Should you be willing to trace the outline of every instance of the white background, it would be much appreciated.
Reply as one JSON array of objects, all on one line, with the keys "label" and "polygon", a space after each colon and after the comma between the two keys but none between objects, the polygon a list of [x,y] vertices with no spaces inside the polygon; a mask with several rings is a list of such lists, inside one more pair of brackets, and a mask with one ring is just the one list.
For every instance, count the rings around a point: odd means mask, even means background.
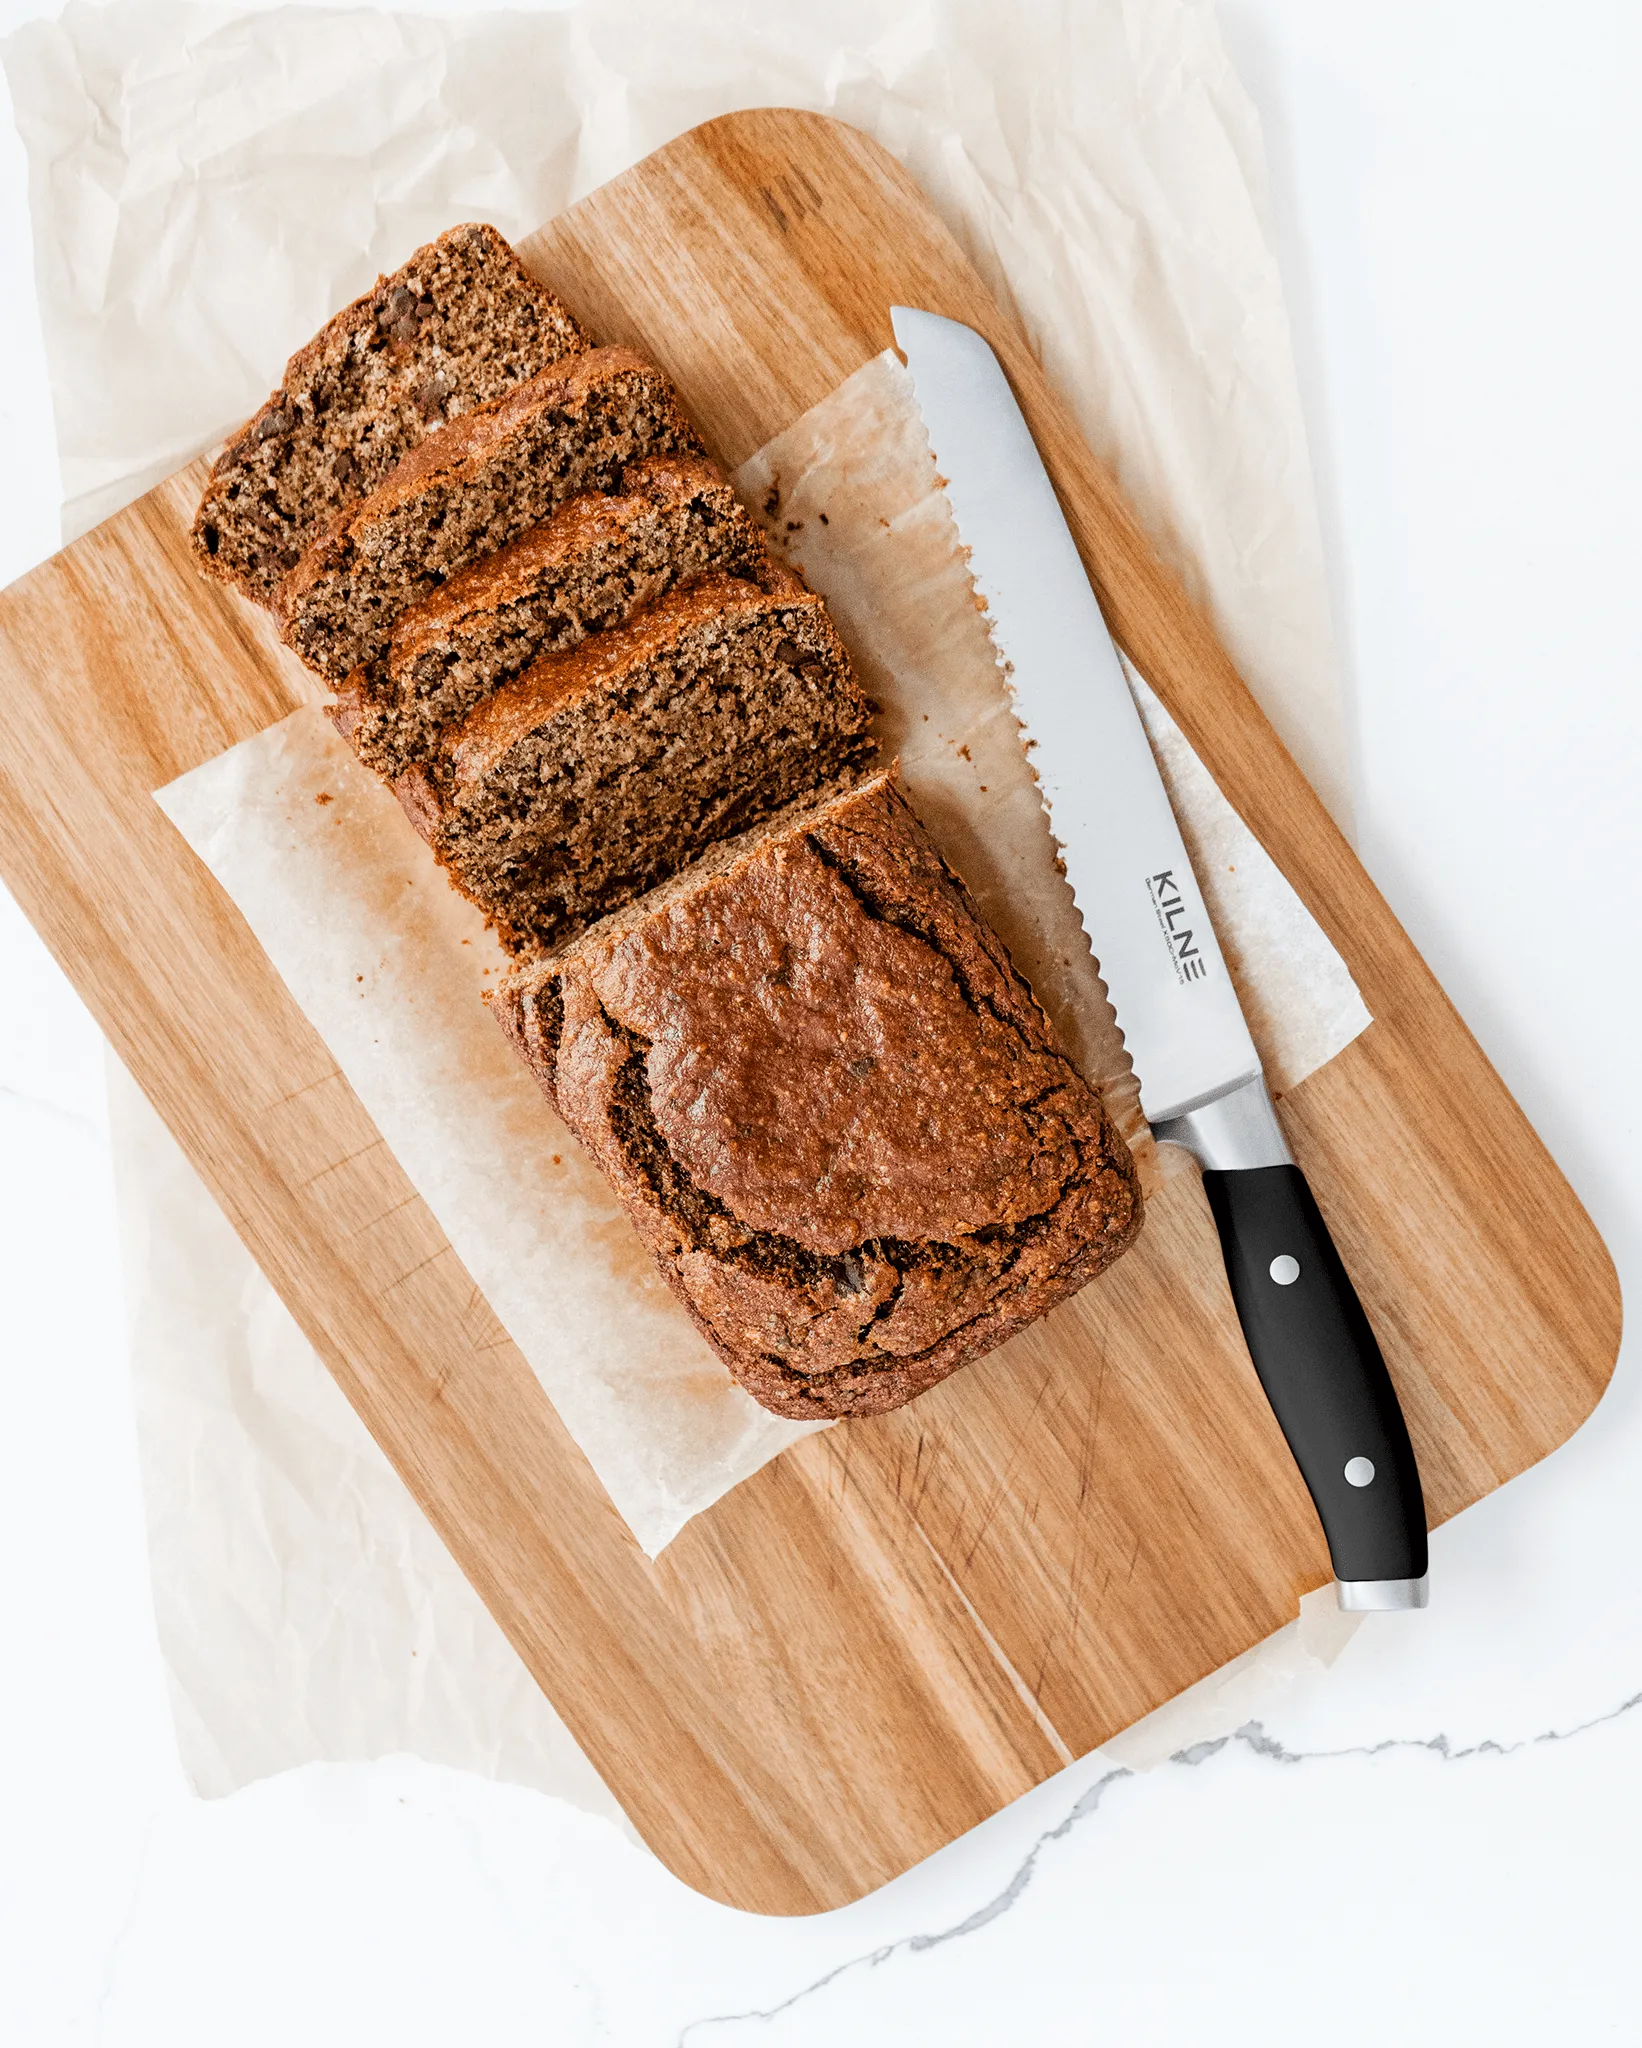
[{"label": "white background", "polygon": [[[152,1631],[125,1366],[98,1034],[15,908],[0,898],[0,2039],[26,2044],[620,2043],[1111,2044],[1632,2041],[1642,2039],[1638,1825],[1642,1817],[1642,1410],[1633,1346],[1595,1420],[1564,1450],[1436,1536],[1430,1613],[1371,1620],[1333,1670],[1285,1694],[1256,1734],[1135,1778],[1092,1758],[871,1900],[812,1922],[758,1921],[696,1900],[604,1824],[544,1799],[400,1761],[304,1771],[208,1806],[182,1788]],[[1226,0],[1224,28],[1266,124],[1274,227],[1290,299],[1353,705],[1361,847],[1371,870],[1587,1203],[1630,1286],[1642,1244],[1635,1077],[1642,889],[1639,353],[1642,23],[1633,5],[1512,0]],[[21,152],[7,129],[0,150],[0,583],[55,547],[56,475],[30,288]],[[0,0],[0,27],[38,11],[29,0]]]}]

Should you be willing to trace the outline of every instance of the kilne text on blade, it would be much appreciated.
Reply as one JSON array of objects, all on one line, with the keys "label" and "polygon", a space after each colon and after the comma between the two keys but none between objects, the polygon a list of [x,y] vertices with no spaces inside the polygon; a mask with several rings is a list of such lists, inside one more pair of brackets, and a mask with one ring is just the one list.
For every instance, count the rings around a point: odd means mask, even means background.
[{"label": "kilne text on blade", "polygon": [[1192,927],[1183,925],[1188,907],[1175,880],[1173,869],[1166,869],[1147,878],[1147,885],[1160,926],[1168,942],[1178,978],[1183,982],[1206,978],[1206,962],[1194,939]]}]

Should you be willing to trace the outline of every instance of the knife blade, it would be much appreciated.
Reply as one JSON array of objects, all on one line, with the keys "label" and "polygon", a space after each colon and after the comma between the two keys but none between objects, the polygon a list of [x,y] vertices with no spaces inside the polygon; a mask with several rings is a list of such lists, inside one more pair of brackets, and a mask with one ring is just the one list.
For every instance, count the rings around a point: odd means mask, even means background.
[{"label": "knife blade", "polygon": [[1142,1107],[1158,1141],[1182,1144],[1199,1159],[1237,1313],[1254,1367],[1320,1515],[1343,1608],[1409,1609],[1427,1605],[1428,1555],[1423,1493],[1405,1422],[1375,1336],[1304,1177],[1293,1161],[1181,833],[1110,634],[1043,462],[1000,363],[980,334],[940,315],[894,306],[891,319],[1008,685],[1064,867],[1140,1082]]}]

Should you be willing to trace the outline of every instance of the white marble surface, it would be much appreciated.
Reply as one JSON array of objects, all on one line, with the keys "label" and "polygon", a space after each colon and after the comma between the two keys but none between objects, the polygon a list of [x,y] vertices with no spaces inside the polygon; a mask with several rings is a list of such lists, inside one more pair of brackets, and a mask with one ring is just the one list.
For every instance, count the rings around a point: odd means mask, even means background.
[{"label": "white marble surface", "polygon": [[[608,1825],[546,1800],[404,1761],[304,1771],[209,1805],[181,1790],[153,1637],[124,1363],[98,1034],[14,907],[0,900],[0,1278],[7,1427],[0,1435],[0,2038],[26,2043],[584,2043],[837,2042],[1259,2044],[1635,2040],[1642,1763],[1642,1407],[1632,1346],[1597,1417],[1565,1450],[1437,1535],[1431,1612],[1367,1625],[1331,1671],[1295,1685],[1256,1729],[1138,1776],[1091,1758],[877,1896],[836,1915],[785,1924],[731,1914],[689,1895]],[[1633,1078],[1642,877],[1636,479],[1642,455],[1633,220],[1642,146],[1628,102],[1642,35],[1633,10],[1576,0],[1550,13],[1478,0],[1229,0],[1222,15],[1267,124],[1277,233],[1297,327],[1358,733],[1358,814],[1368,863],[1593,1212],[1630,1283],[1642,1244]],[[0,134],[0,581],[53,547],[55,482],[27,281],[17,150]]]}]

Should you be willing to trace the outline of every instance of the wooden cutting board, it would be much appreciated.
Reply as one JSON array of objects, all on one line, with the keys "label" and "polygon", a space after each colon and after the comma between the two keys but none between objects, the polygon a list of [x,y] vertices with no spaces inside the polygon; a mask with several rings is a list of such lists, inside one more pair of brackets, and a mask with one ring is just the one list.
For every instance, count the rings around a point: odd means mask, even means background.
[{"label": "wooden cutting board", "polygon": [[[806,1439],[697,1520],[648,1563],[240,917],[151,800],[152,790],[289,712],[310,687],[256,612],[194,572],[184,539],[204,470],[196,464],[0,595],[0,865],[17,896],[502,1627],[648,1841],[684,1881],[743,1909],[791,1914],[835,1906],[877,1886],[1291,1619],[1300,1594],[1330,1575],[1318,1525],[1243,1351],[1196,1175],[1168,1184],[1135,1251],[1076,1300],[905,1410]],[[1420,1457],[1433,1521],[1442,1521],[1559,1445],[1593,1409],[1617,1355],[1621,1305],[1609,1258],[1580,1206],[1171,575],[1165,571],[1023,343],[906,175],[866,137],[818,117],[764,110],[695,129],[569,211],[525,245],[527,257],[601,337],[633,343],[665,364],[723,462],[735,466],[889,344],[892,302],[948,313],[987,334],[1012,377],[1117,635],[1351,967],[1376,1022],[1284,1102],[1284,1122],[1382,1339]],[[1441,1583],[1433,1613],[1389,1626],[1442,1628]]]}]

